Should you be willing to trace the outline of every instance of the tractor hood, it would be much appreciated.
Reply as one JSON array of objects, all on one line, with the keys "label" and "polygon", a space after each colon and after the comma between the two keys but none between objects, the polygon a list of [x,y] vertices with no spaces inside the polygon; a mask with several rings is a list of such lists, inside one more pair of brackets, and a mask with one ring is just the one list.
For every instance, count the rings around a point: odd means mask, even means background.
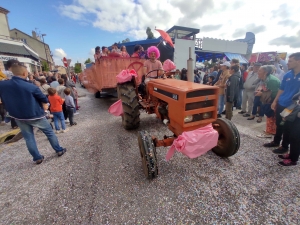
[{"label": "tractor hood", "polygon": [[172,87],[172,89],[176,89],[181,91],[184,92],[189,92],[197,90],[205,90],[218,89],[218,87],[214,86],[205,85],[192,82],[179,80],[175,79],[154,79],[148,82],[151,83],[154,85],[155,88],[155,84],[159,85],[163,85],[167,87]]}]

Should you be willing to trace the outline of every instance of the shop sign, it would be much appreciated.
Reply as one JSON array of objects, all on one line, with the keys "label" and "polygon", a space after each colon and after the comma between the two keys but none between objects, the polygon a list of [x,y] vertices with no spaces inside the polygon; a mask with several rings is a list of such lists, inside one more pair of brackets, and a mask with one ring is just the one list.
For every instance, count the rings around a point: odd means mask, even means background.
[{"label": "shop sign", "polygon": [[3,61],[7,61],[13,59],[18,60],[18,57],[10,56],[0,55],[0,60]]}]

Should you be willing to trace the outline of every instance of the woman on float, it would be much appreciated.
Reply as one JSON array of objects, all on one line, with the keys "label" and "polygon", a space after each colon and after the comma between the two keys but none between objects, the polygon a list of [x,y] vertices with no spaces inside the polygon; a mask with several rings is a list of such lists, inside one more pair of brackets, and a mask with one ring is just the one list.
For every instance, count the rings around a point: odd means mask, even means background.
[{"label": "woman on float", "polygon": [[127,51],[125,46],[123,45],[121,48],[121,57],[125,57],[126,58],[130,57],[130,56]]},{"label": "woman on float", "polygon": [[[146,79],[145,77],[145,81],[146,85],[151,79],[154,79],[160,76],[164,73],[163,69],[162,64],[158,59],[160,57],[160,53],[158,48],[156,46],[152,46],[147,49],[147,55],[149,59],[144,62],[144,67],[143,69],[144,75],[147,75]],[[149,73],[150,71],[152,71],[154,72]],[[153,71],[154,70],[158,70],[157,71]]]}]

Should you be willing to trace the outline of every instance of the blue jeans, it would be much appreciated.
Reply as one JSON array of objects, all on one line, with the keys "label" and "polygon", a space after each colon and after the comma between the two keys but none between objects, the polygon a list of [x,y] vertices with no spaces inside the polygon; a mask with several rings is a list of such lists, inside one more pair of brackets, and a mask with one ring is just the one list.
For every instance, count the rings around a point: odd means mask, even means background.
[{"label": "blue jeans", "polygon": [[225,95],[219,95],[219,103],[218,110],[218,114],[221,114],[223,112],[224,108]]},{"label": "blue jeans", "polygon": [[63,112],[53,112],[54,124],[55,124],[55,128],[58,132],[60,130],[59,121],[61,122],[62,130],[65,130],[66,129],[64,116]]},{"label": "blue jeans", "polygon": [[239,89],[238,93],[238,97],[236,105],[237,108],[241,108],[242,104],[243,93],[243,89]]},{"label": "blue jeans", "polygon": [[59,144],[58,140],[52,129],[50,124],[46,118],[42,118],[42,119],[35,120],[25,121],[16,120],[16,122],[19,127],[24,138],[26,142],[26,145],[30,154],[32,155],[34,161],[41,159],[42,159],[43,156],[38,151],[34,135],[33,128],[34,127],[36,127],[40,129],[47,137],[53,149],[57,152],[59,152],[63,150],[63,149]]}]

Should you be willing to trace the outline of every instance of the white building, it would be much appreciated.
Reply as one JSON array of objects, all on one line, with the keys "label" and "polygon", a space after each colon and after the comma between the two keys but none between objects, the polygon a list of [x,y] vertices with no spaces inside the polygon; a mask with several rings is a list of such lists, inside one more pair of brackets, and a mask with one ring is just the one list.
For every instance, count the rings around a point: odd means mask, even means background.
[{"label": "white building", "polygon": [[16,59],[21,62],[25,64],[29,72],[41,71],[39,56],[34,50],[24,43],[22,39],[14,39],[10,37],[9,26],[8,22],[7,15],[9,11],[5,9],[0,7],[0,70],[6,70],[6,62],[11,59]]}]

